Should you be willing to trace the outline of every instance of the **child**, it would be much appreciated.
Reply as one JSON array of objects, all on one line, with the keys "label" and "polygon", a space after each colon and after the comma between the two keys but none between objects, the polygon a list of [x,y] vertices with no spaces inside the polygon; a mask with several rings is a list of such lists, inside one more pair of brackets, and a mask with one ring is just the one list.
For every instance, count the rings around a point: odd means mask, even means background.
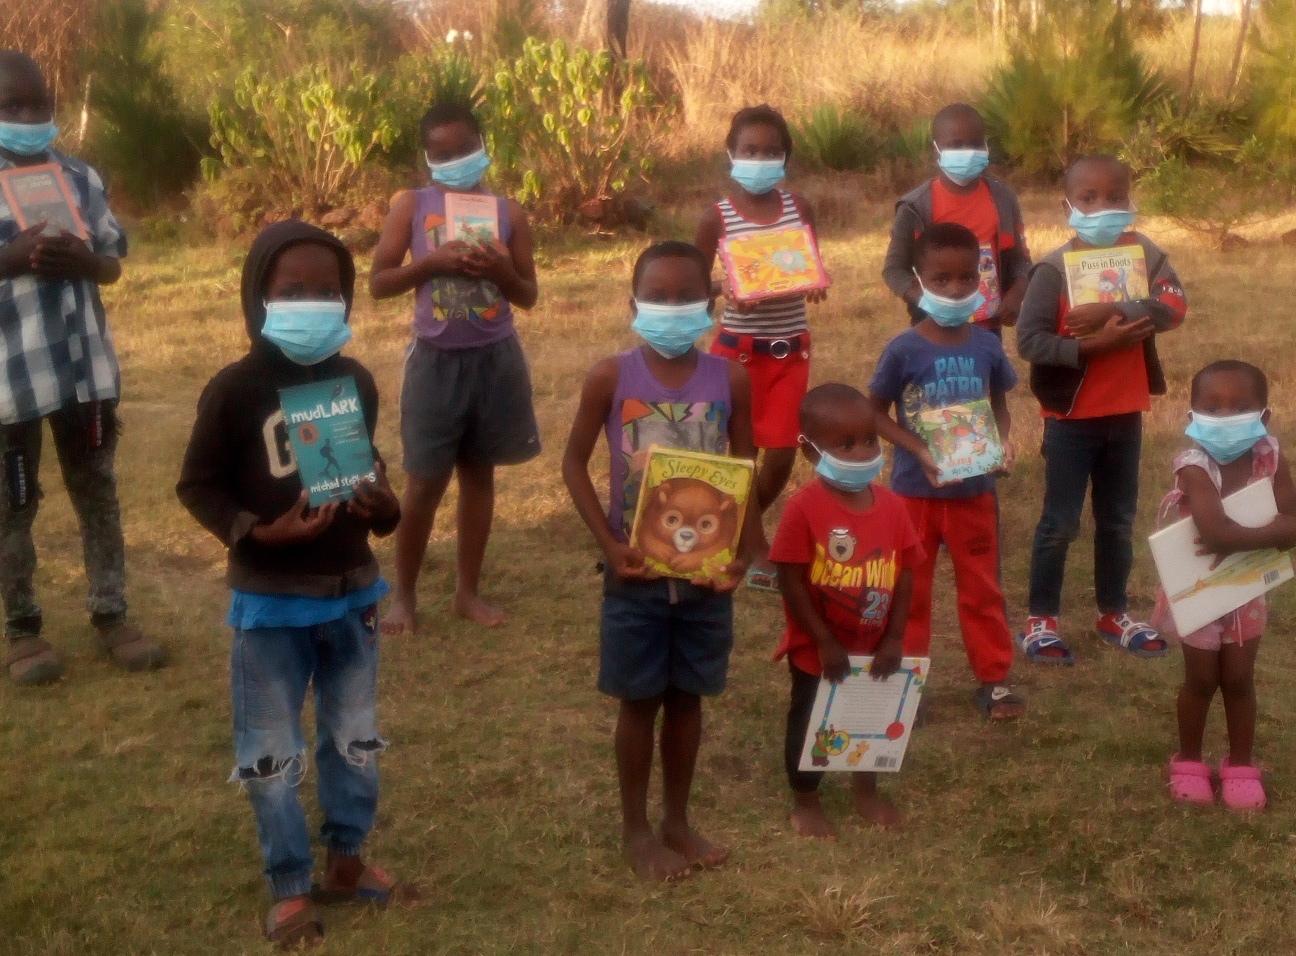
[{"label": "child", "polygon": [[[742,362],[751,377],[753,430],[756,447],[765,453],[755,484],[758,512],[762,516],[786,486],[796,455],[798,428],[796,410],[807,390],[809,375],[810,342],[806,317],[806,302],[821,302],[826,296],[822,291],[765,300],[751,306],[733,300],[727,277],[724,286],[727,303],[711,353]],[[815,211],[803,197],[778,187],[792,154],[792,136],[782,114],[765,104],[736,112],[726,138],[735,190],[706,210],[697,229],[696,244],[711,267],[723,238],[798,224],[815,229]],[[755,560],[747,575],[747,586],[768,590],[778,590],[764,532],[758,521]]]},{"label": "child", "polygon": [[[707,259],[697,248],[682,242],[660,242],[648,248],[635,263],[632,288],[633,329],[646,341],[640,347],[597,362],[587,377],[563,459],[563,476],[574,503],[605,555],[599,690],[620,700],[616,744],[625,854],[641,878],[668,881],[688,876],[693,866],[712,867],[724,862],[729,850],[706,839],[689,825],[687,806],[701,734],[701,696],[716,696],[724,689],[733,636],[732,590],[740,581],[755,522],[755,509],[749,508],[737,560],[716,580],[650,579],[642,553],[627,544],[642,479],[644,454],[652,444],[753,459],[749,378],[741,365],[697,351],[693,343],[711,327],[711,293]],[[664,820],[659,839],[647,821],[647,795],[652,762],[657,711],[664,710],[661,736]],[[611,460],[610,503],[604,512],[587,468],[600,431],[606,434]]]},{"label": "child", "polygon": [[923,291],[914,276],[916,238],[934,223],[957,222],[973,230],[980,244],[980,288],[985,300],[974,315],[973,322],[1001,336],[1001,329],[1015,324],[1031,266],[1018,199],[1002,181],[983,175],[990,160],[983,119],[973,107],[959,102],[941,108],[932,121],[932,135],[939,175],[898,200],[882,277],[890,289],[907,303],[913,325],[925,318],[917,303]]},{"label": "child", "polygon": [[[982,302],[978,264],[980,246],[977,237],[964,226],[949,222],[932,225],[920,236],[915,249],[916,273],[922,292],[919,302],[926,318],[888,343],[870,384],[870,399],[882,417],[895,405],[898,422],[913,431],[913,420],[924,410],[989,399],[1005,455],[1004,472],[1010,471],[1014,456],[1006,394],[1017,382],[999,338],[968,321]],[[1000,576],[997,503],[994,475],[983,475],[952,484],[934,485],[913,454],[898,446],[890,484],[909,511],[926,557],[915,571],[912,603],[905,635],[905,654],[925,657],[930,649],[932,588],[939,547],[943,542],[954,564],[960,626],[968,659],[980,684],[974,697],[984,716],[996,721],[1020,717],[1026,705],[1006,683],[1013,655]]]},{"label": "child", "polygon": [[[896,494],[875,483],[883,466],[873,406],[854,387],[831,382],[812,389],[802,403],[799,416],[803,454],[814,465],[817,478],[788,499],[770,553],[778,567],[787,625],[775,659],[787,656],[792,685],[785,742],[785,766],[794,799],[791,821],[800,837],[835,839],[836,835],[821,806],[817,792],[824,773],[798,770],[821,675],[837,682],[849,674],[848,655],[875,655],[870,672],[876,678],[885,678],[899,669],[913,583],[913,569],[923,562],[923,550],[906,509]],[[896,808],[876,791],[876,773],[852,773],[856,810],[865,821],[886,827],[896,827],[902,821]],[[843,573],[869,566],[895,569],[863,583],[864,575]]]},{"label": "child", "polygon": [[[1197,445],[1177,455],[1174,462],[1175,486],[1162,502],[1162,516],[1192,516],[1205,551],[1221,556],[1267,548],[1286,550],[1296,547],[1296,489],[1276,439],[1268,435],[1268,382],[1263,372],[1251,364],[1225,359],[1206,366],[1193,377],[1191,422],[1186,433]],[[1183,642],[1185,678],[1178,696],[1179,751],[1170,761],[1169,782],[1173,799],[1184,803],[1213,803],[1212,771],[1202,760],[1202,744],[1209,707],[1217,690],[1223,695],[1230,754],[1219,763],[1220,795],[1225,807],[1234,810],[1262,809],[1267,801],[1259,770],[1252,760],[1256,712],[1254,664],[1266,618],[1266,600],[1261,596],[1222,618],[1179,639]],[[1261,528],[1243,527],[1226,516],[1221,499],[1252,483],[1271,478],[1280,514]],[[1159,590],[1154,618],[1163,633],[1176,635],[1165,592]]]},{"label": "child", "polygon": [[0,490],[0,587],[5,609],[7,645],[4,662],[14,683],[28,686],[52,683],[65,673],[61,657],[41,636],[43,616],[32,587],[37,557],[31,532],[42,495],[38,483],[44,419],[49,422],[64,481],[81,529],[89,589],[88,608],[100,650],[125,671],[141,671],[163,665],[165,650],[126,620],[124,545],[114,467],[119,431],[120,374],[98,287],[119,280],[127,239],[109,207],[103,182],[90,166],[49,148],[57,134],[52,111],[53,100],[37,63],[19,52],[0,50],[0,171],[44,164],[59,166],[90,237],[85,241],[64,230],[48,235],[43,221],[20,230],[14,212],[0,199],[0,330],[0,458],[5,487]]},{"label": "child", "polygon": [[[1045,489],[1042,514],[1035,533],[1030,568],[1029,618],[1017,641],[1030,661],[1070,665],[1075,659],[1057,630],[1068,545],[1077,538],[1086,490],[1091,482],[1094,520],[1094,580],[1098,613],[1096,628],[1101,638],[1140,657],[1164,656],[1168,648],[1155,629],[1129,616],[1127,584],[1133,561],[1133,529],[1136,515],[1143,412],[1150,410],[1152,394],[1165,394],[1165,379],[1156,351],[1155,334],[1179,327],[1187,310],[1183,289],[1163,250],[1133,229],[1129,168],[1112,156],[1094,155],[1075,160],[1065,178],[1066,204],[1076,236],[1044,258],[1032,272],[1017,332],[1018,354],[1031,364],[1031,389],[1041,405],[1044,421]],[[1145,256],[1150,297],[1122,303],[1095,303],[1070,306],[1063,257],[1067,251],[1139,245]]]},{"label": "child", "polygon": [[[393,202],[375,253],[370,278],[370,292],[377,300],[415,290],[414,339],[407,353],[401,396],[401,432],[407,484],[396,545],[397,591],[384,628],[389,635],[415,631],[416,585],[439,504],[453,473],[459,490],[457,581],[453,605],[456,614],[485,627],[503,624],[505,615],[480,597],[479,580],[493,516],[495,466],[525,463],[541,452],[527,361],[514,328],[513,308],[531,309],[538,296],[530,226],[519,204],[493,195],[480,182],[489,164],[479,121],[468,106],[448,101],[432,106],[423,117],[420,130],[433,185],[399,194]],[[446,194],[465,193],[494,198],[500,239],[483,243],[447,239]]]},{"label": "child", "polygon": [[256,816],[266,875],[275,901],[266,918],[266,938],[283,946],[320,938],[322,927],[311,896],[313,863],[307,822],[296,795],[307,766],[300,719],[308,683],[315,682],[319,803],[325,819],[321,832],[328,849],[327,869],[315,896],[323,902],[363,899],[385,904],[399,889],[383,871],[363,864],[359,853],[374,821],[378,796],[377,754],[385,747],[376,727],[377,603],[388,590],[368,543],[368,533],[391,534],[401,514],[380,463],[377,483],[358,483],[352,502],[309,509],[281,412],[279,388],[346,376],[354,378],[370,436],[377,423],[378,394],[371,374],[356,361],[336,354],[351,336],[346,320],[351,306],[355,272],[351,256],[335,238],[312,226],[291,219],[266,228],[257,237],[244,264],[241,296],[251,344],[248,354],[215,375],[202,394],[176,493],[186,508],[229,549],[227,579],[233,591],[228,623],[234,628],[231,665],[236,766],[231,778],[247,790]]}]

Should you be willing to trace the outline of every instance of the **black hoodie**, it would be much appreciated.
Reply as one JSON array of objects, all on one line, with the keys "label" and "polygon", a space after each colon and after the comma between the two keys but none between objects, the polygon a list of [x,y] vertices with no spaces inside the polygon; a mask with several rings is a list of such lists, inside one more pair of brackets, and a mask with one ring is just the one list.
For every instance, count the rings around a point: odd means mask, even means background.
[{"label": "black hoodie", "polygon": [[[350,310],[356,273],[350,254],[331,234],[293,219],[266,228],[256,238],[243,267],[241,298],[251,344],[248,355],[221,370],[207,385],[199,400],[194,425],[176,491],[186,509],[229,548],[227,580],[232,588],[254,593],[334,598],[370,586],[378,578],[378,566],[368,543],[370,525],[341,508],[328,528],[308,544],[273,547],[260,544],[248,534],[255,524],[271,522],[294,506],[303,490],[281,411],[278,389],[347,375],[354,377],[370,435],[375,432],[379,396],[372,376],[359,362],[338,354],[310,367],[295,364],[260,334],[266,317],[263,302],[271,270],[282,251],[300,243],[320,244],[334,251],[339,261],[344,297]],[[394,523],[371,529],[380,536],[394,531]]]}]

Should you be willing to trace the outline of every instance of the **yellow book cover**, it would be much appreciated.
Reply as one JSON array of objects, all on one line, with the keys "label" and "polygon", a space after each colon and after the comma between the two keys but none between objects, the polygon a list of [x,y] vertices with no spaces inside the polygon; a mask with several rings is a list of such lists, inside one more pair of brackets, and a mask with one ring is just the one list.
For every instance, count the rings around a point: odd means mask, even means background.
[{"label": "yellow book cover", "polygon": [[752,302],[774,297],[803,293],[828,287],[830,283],[822,262],[813,232],[806,226],[791,226],[785,228],[766,230],[725,238],[721,245],[721,257],[735,297],[738,301]]},{"label": "yellow book cover", "polygon": [[754,468],[749,460],[653,445],[649,447],[641,490],[630,537],[630,545],[643,553],[648,568],[661,576],[686,578],[713,576],[734,559],[749,498]]},{"label": "yellow book cover", "polygon": [[1146,258],[1142,246],[1135,245],[1065,252],[1064,259],[1068,296],[1072,307],[1093,303],[1119,304],[1149,297],[1149,286]]}]

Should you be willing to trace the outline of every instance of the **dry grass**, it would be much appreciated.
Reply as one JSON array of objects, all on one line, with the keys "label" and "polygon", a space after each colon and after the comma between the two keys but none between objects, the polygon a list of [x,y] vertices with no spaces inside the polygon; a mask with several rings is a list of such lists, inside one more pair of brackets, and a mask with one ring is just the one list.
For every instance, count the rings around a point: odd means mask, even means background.
[{"label": "dry grass", "polygon": [[[1288,897],[1296,872],[1289,836],[1296,824],[1296,755],[1283,745],[1296,721],[1296,699],[1282,683],[1295,665],[1293,591],[1279,591],[1259,668],[1259,753],[1268,766],[1272,810],[1253,819],[1168,806],[1160,773],[1173,744],[1172,704],[1178,661],[1134,661],[1085,634],[1092,602],[1090,546],[1077,544],[1066,586],[1066,622],[1081,663],[1068,672],[1020,666],[1015,676],[1033,710],[1017,727],[987,727],[972,710],[970,677],[954,629],[948,576],[938,599],[931,724],[916,737],[904,772],[884,784],[909,818],[898,834],[849,826],[849,796],[839,780],[824,787],[829,812],[844,822],[839,844],[811,845],[792,836],[780,760],[787,673],[769,661],[782,623],[776,600],[741,593],[729,692],[710,706],[694,801],[696,823],[735,847],[730,865],[668,889],[636,883],[619,857],[611,733],[615,708],[594,691],[598,591],[594,549],[562,490],[557,465],[583,372],[596,358],[631,343],[623,300],[636,241],[550,240],[541,247],[542,306],[522,321],[546,449],[539,461],[501,473],[499,514],[487,566],[489,589],[514,615],[506,629],[483,633],[448,617],[451,522],[439,523],[422,588],[427,633],[385,644],[379,719],[393,746],[383,760],[383,801],[370,852],[399,875],[421,878],[429,900],[420,909],[329,914],[327,954],[788,954],[823,953],[1210,956],[1289,952],[1296,928]],[[172,490],[198,390],[246,346],[237,304],[240,249],[141,243],[108,301],[125,368],[127,428],[119,468],[135,616],[172,647],[174,664],[153,676],[121,677],[92,654],[83,614],[79,540],[51,455],[44,464],[38,583],[53,640],[70,658],[70,679],[55,688],[20,693],[0,682],[0,922],[5,956],[263,953],[255,925],[264,904],[251,811],[225,779],[232,763],[221,549],[179,509]],[[1145,228],[1172,251],[1193,303],[1188,326],[1164,340],[1172,391],[1149,417],[1138,534],[1149,532],[1183,426],[1188,376],[1207,359],[1230,354],[1259,360],[1273,376],[1274,427],[1283,438],[1296,437],[1296,347],[1286,335],[1296,253],[1271,241],[1228,255],[1153,220]],[[815,379],[865,382],[886,340],[903,326],[903,313],[878,280],[888,215],[884,202],[856,207],[852,225],[827,235],[824,252],[837,280],[829,302],[815,312]],[[1005,587],[1014,619],[1025,600],[1027,545],[1040,506],[1039,419],[1024,388],[1011,399],[1022,464],[1002,489]],[[378,443],[394,456],[398,449],[394,408],[410,303],[374,304],[361,297],[352,352],[374,369],[384,398]],[[1064,236],[1057,196],[1026,196],[1031,245],[1042,253]],[[1138,608],[1149,607],[1155,581],[1142,548],[1132,584]],[[1208,739],[1218,755],[1223,731],[1217,713]]]}]

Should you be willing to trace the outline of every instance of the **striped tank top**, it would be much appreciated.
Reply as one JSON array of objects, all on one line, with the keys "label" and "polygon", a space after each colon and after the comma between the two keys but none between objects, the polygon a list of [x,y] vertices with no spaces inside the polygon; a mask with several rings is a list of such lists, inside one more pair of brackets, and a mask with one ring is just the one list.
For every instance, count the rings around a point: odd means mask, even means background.
[{"label": "striped tank top", "polygon": [[[784,338],[807,331],[806,305],[805,296],[800,294],[764,300],[755,304],[752,310],[746,313],[737,312],[728,301],[721,322],[723,329],[732,333],[763,338]],[[777,221],[767,224],[755,223],[742,216],[727,197],[716,203],[723,221],[723,236],[728,237],[792,226],[806,225],[791,194],[784,190],[778,190],[781,201],[781,209]]]}]

